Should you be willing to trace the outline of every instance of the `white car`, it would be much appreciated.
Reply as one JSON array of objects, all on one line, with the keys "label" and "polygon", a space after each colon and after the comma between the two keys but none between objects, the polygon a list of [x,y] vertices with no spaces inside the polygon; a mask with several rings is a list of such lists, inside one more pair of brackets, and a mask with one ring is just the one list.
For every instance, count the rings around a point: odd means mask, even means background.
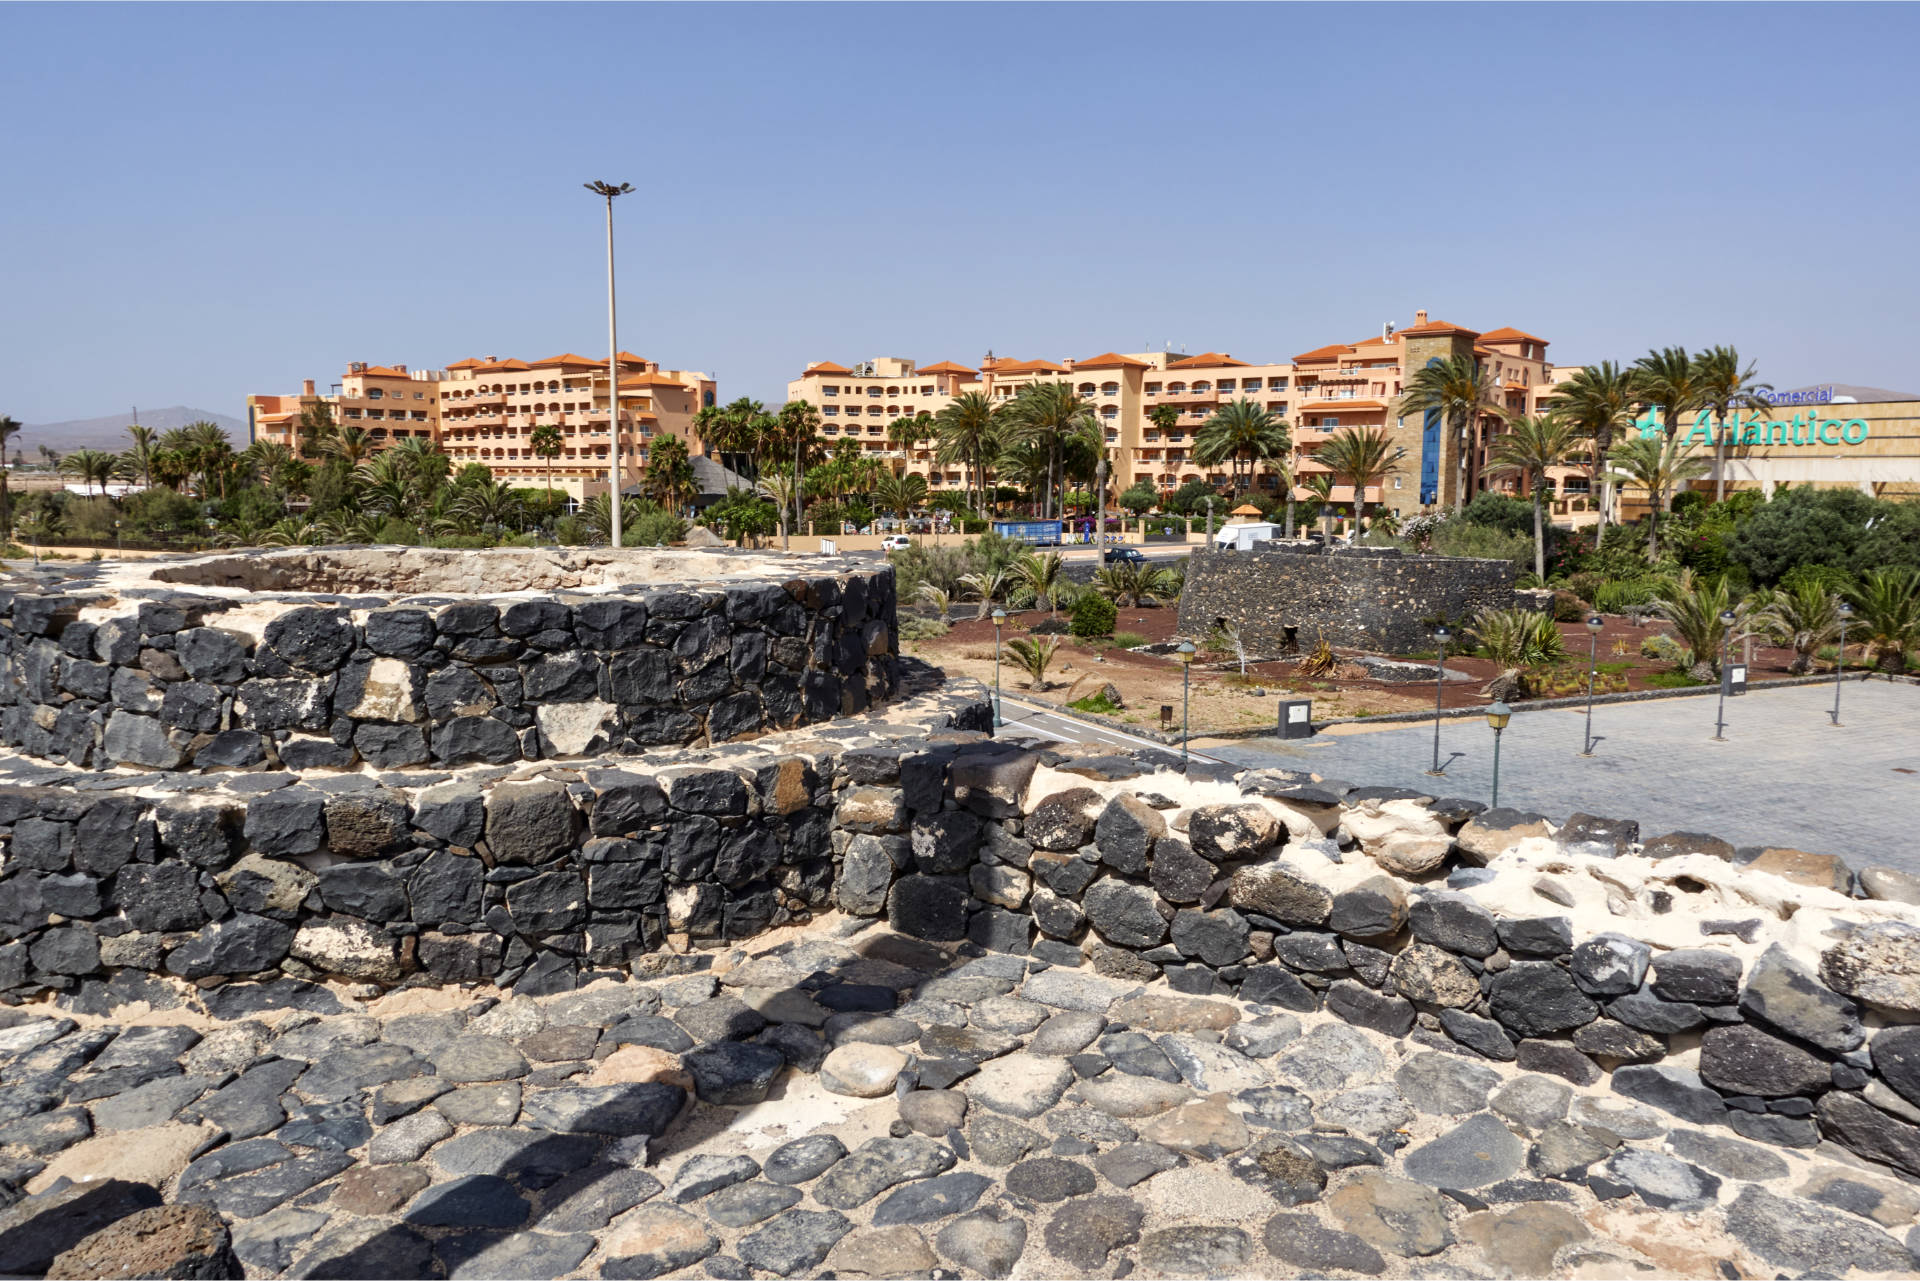
[{"label": "white car", "polygon": [[911,538],[904,534],[892,534],[883,538],[881,548],[885,552],[908,549],[912,546]]}]

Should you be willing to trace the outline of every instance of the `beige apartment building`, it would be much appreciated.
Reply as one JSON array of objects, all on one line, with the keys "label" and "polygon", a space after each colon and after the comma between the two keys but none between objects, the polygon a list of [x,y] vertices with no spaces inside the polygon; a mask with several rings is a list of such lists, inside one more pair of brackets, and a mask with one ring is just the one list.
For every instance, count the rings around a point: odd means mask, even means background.
[{"label": "beige apartment building", "polygon": [[[450,455],[456,468],[475,461],[487,465],[498,480],[520,487],[553,486],[577,501],[607,491],[613,439],[607,362],[569,353],[537,361],[492,357],[466,359],[434,371],[352,363],[342,381],[322,396],[309,379],[298,396],[249,396],[251,438],[273,440],[297,449],[298,416],[307,403],[331,404],[336,422],[365,429],[379,449],[411,434],[431,439]],[[682,438],[691,456],[705,452],[692,423],[699,410],[716,402],[715,379],[697,371],[663,369],[658,363],[623,351],[618,356],[622,488],[639,483],[652,441],[665,433]],[[560,453],[549,460],[536,455],[531,436],[543,425],[560,430]]]},{"label": "beige apartment building", "polygon": [[[1348,343],[1333,343],[1276,363],[1248,362],[1225,353],[1115,352],[1064,362],[986,357],[977,369],[946,360],[924,367],[902,358],[880,358],[852,367],[823,361],[812,364],[788,385],[788,399],[804,399],[819,408],[827,441],[855,438],[866,453],[927,476],[936,489],[958,489],[965,483],[962,467],[934,461],[934,441],[916,441],[906,450],[889,443],[888,423],[921,413],[937,414],[960,395],[976,391],[1003,402],[1035,382],[1066,382],[1094,406],[1107,446],[1114,492],[1141,481],[1165,495],[1192,481],[1227,482],[1227,466],[1203,468],[1192,461],[1193,440],[1202,424],[1221,406],[1245,397],[1286,418],[1293,435],[1293,469],[1300,482],[1326,470],[1311,454],[1337,431],[1347,427],[1383,429],[1404,452],[1396,470],[1364,496],[1404,515],[1453,502],[1463,483],[1462,453],[1472,460],[1475,488],[1514,489],[1519,480],[1482,474],[1496,419],[1489,414],[1460,440],[1426,416],[1395,413],[1410,372],[1435,358],[1470,352],[1488,367],[1498,388],[1499,407],[1510,413],[1537,412],[1552,390],[1546,340],[1510,327],[1480,333],[1418,313],[1411,326]],[[1570,466],[1553,475],[1555,514],[1568,516],[1586,507],[1586,473]],[[1269,469],[1256,475],[1255,484],[1274,493],[1279,478]],[[1335,502],[1352,502],[1351,488],[1337,486]]]}]

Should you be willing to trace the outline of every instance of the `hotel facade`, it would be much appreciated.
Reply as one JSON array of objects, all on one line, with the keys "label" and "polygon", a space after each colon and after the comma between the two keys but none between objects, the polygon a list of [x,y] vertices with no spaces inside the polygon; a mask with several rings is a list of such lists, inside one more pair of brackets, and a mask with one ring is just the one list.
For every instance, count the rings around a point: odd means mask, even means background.
[{"label": "hotel facade", "polygon": [[[309,404],[327,403],[336,425],[363,428],[377,451],[410,436],[429,439],[450,455],[456,468],[475,461],[487,465],[497,479],[514,486],[543,487],[548,481],[577,501],[607,491],[612,451],[608,362],[570,353],[535,362],[493,357],[465,359],[438,370],[351,363],[341,381],[322,394],[309,379],[298,395],[255,395],[247,397],[250,439],[273,441],[298,451],[300,415]],[[717,402],[715,379],[701,372],[663,369],[658,363],[622,351],[618,359],[623,488],[639,483],[653,439],[670,434],[683,440],[691,456],[705,452],[692,423],[699,410]],[[560,432],[560,453],[549,461],[535,454],[531,436],[544,425]]]},{"label": "hotel facade", "polygon": [[[1063,362],[988,357],[976,368],[945,360],[925,367],[901,358],[879,358],[853,367],[817,361],[788,384],[788,399],[803,399],[819,408],[827,442],[853,438],[866,453],[926,476],[935,489],[961,489],[965,469],[934,460],[934,441],[916,441],[905,450],[891,442],[887,426],[898,418],[938,413],[960,396],[974,391],[1002,403],[1036,382],[1065,382],[1092,405],[1106,444],[1114,492],[1142,483],[1165,496],[1192,480],[1224,484],[1231,474],[1227,463],[1205,468],[1192,458],[1194,438],[1202,424],[1221,406],[1244,397],[1286,419],[1294,442],[1290,462],[1300,485],[1328,470],[1311,455],[1336,432],[1347,427],[1382,429],[1404,453],[1396,470],[1366,490],[1365,500],[1405,514],[1452,502],[1464,481],[1460,458],[1468,450],[1480,488],[1505,489],[1512,481],[1479,474],[1498,418],[1486,414],[1463,439],[1455,439],[1439,422],[1393,412],[1413,368],[1452,354],[1472,353],[1487,364],[1496,383],[1499,408],[1509,413],[1538,412],[1553,389],[1546,340],[1510,327],[1480,333],[1428,317],[1424,311],[1404,330],[1384,325],[1380,335],[1316,348],[1284,362],[1252,363],[1224,353],[1114,352]],[[1586,509],[1588,477],[1581,466],[1554,469],[1555,515]],[[1256,469],[1255,486],[1277,495],[1279,480],[1275,471]],[[1351,486],[1335,486],[1335,502],[1352,502]]]}]

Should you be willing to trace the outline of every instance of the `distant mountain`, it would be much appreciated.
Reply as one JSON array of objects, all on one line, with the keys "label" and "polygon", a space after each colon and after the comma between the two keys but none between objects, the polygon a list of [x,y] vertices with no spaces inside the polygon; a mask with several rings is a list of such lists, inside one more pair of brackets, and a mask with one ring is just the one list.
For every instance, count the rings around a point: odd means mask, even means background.
[{"label": "distant mountain", "polygon": [[[9,442],[9,452],[17,451],[32,459],[36,457],[38,447],[44,444],[65,453],[82,447],[120,452],[130,443],[125,430],[133,420],[131,412],[94,418],[45,424],[29,424]],[[139,410],[140,424],[162,432],[202,420],[214,422],[225,430],[238,450],[246,445],[246,425],[244,421],[223,414],[182,406]]]}]

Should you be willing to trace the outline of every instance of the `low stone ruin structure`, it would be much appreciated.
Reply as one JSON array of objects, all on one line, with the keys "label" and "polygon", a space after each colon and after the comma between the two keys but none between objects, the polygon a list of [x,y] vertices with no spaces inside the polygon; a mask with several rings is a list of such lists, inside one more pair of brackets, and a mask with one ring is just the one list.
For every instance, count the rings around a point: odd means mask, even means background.
[{"label": "low stone ruin structure", "polygon": [[229,555],[121,568],[103,583],[62,590],[0,592],[6,666],[0,685],[0,738],[28,756],[96,768],[331,769],[509,762],[724,741],[859,713],[893,694],[898,674],[892,567],[848,560],[679,551],[521,550],[451,552],[406,548],[335,548]]},{"label": "low stone ruin structure", "polygon": [[1267,542],[1246,551],[1214,551],[1191,558],[1178,606],[1178,633],[1203,638],[1224,622],[1234,625],[1249,653],[1282,654],[1320,643],[1392,654],[1432,650],[1432,626],[1441,619],[1455,625],[1485,608],[1504,609],[1535,602],[1515,597],[1513,565],[1508,561],[1406,554],[1391,548],[1343,548],[1328,552],[1312,544]]}]

